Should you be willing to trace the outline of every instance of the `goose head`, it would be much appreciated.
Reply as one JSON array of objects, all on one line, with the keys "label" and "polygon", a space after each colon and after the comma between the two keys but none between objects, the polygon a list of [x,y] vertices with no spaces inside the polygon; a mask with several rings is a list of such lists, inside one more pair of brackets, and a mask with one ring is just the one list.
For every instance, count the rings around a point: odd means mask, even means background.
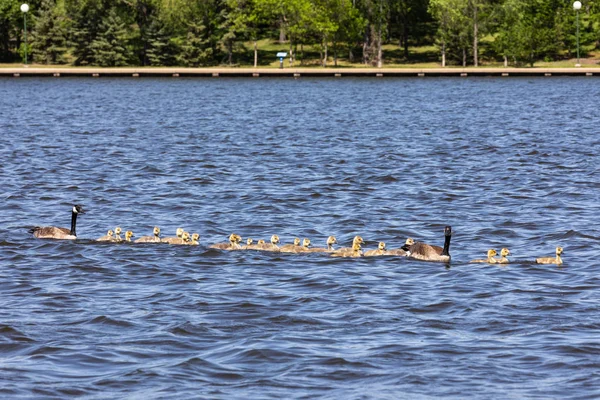
[{"label": "goose head", "polygon": [[118,226],[115,229],[114,233],[116,236],[120,236],[122,232],[122,228]]},{"label": "goose head", "polygon": [[563,254],[563,248],[561,247],[557,247],[556,250],[556,255],[559,256]]},{"label": "goose head", "polygon": [[127,232],[126,230],[125,237],[125,241],[131,241],[131,238],[134,237],[134,233],[130,230],[128,230]]},{"label": "goose head", "polygon": [[263,239],[259,239],[257,243],[258,245],[262,245],[266,244],[265,240]]},{"label": "goose head", "polygon": [[183,228],[177,228],[176,231],[176,235],[178,238],[182,238],[182,236],[184,232]]},{"label": "goose head", "polygon": [[231,233],[229,237],[229,242],[233,244],[241,242],[241,237],[238,235],[234,233]]},{"label": "goose head", "polygon": [[160,234],[160,228],[156,226],[153,229],[153,234],[158,237]]},{"label": "goose head", "polygon": [[309,247],[311,242],[310,239],[306,238],[304,240],[303,238],[302,245],[304,248],[308,248]]},{"label": "goose head", "polygon": [[497,251],[493,249],[489,249],[487,252],[487,257],[488,259],[492,258],[492,257],[497,255]]},{"label": "goose head", "polygon": [[110,228],[107,232],[107,236],[110,237],[112,237],[114,233],[112,229],[111,231]]},{"label": "goose head", "polygon": [[276,245],[279,243],[280,243],[280,239],[278,235],[272,235],[271,238],[271,244]]},{"label": "goose head", "polygon": [[187,243],[188,242],[190,241],[190,233],[185,231],[184,231],[182,235],[182,240]]},{"label": "goose head", "polygon": [[332,247],[335,244],[337,244],[337,241],[335,237],[334,236],[330,236],[327,238],[327,242],[326,242],[328,247]]},{"label": "goose head", "polygon": [[500,253],[501,257],[508,257],[506,256],[511,255],[510,250],[506,248],[502,248]]},{"label": "goose head", "polygon": [[353,246],[354,244],[358,244],[360,245],[364,243],[364,241],[362,237],[360,236],[355,236],[353,240]]},{"label": "goose head", "polygon": [[293,243],[295,246],[299,246],[301,242],[301,239],[296,237],[296,239],[295,237]]},{"label": "goose head", "polygon": [[451,226],[446,226],[444,230],[444,236],[447,237],[452,236],[452,231]]},{"label": "goose head", "polygon": [[78,214],[84,214],[85,212],[82,206],[80,205],[74,205],[72,211],[73,213]]},{"label": "goose head", "polygon": [[246,244],[249,246],[253,244],[253,239],[251,238],[247,238]]},{"label": "goose head", "polygon": [[379,242],[378,247],[378,249],[382,251],[386,250],[386,246],[385,242]]},{"label": "goose head", "polygon": [[199,234],[197,233],[193,233],[191,237],[191,240],[194,242],[198,242],[200,238]]},{"label": "goose head", "polygon": [[405,240],[405,245],[411,246],[414,245],[415,242],[414,239],[410,238],[407,238],[406,242]]}]

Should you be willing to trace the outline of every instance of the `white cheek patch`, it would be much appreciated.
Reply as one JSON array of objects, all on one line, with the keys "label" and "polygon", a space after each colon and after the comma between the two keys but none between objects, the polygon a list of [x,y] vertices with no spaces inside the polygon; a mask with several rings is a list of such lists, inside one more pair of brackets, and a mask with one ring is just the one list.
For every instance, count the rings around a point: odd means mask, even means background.
[{"label": "white cheek patch", "polygon": [[75,206],[74,206],[72,210],[74,213],[78,213],[78,212]]}]

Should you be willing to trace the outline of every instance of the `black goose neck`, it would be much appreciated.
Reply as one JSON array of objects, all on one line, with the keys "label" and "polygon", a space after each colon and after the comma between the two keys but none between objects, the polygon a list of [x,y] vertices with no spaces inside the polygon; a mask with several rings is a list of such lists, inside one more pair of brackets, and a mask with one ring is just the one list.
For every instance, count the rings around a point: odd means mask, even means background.
[{"label": "black goose neck", "polygon": [[77,216],[78,214],[74,211],[72,211],[71,227],[70,234],[70,235],[74,236],[78,236],[76,234],[76,224]]},{"label": "black goose neck", "polygon": [[445,236],[445,241],[441,256],[442,255],[447,256],[449,256],[449,250],[451,237],[452,236],[449,235]]}]

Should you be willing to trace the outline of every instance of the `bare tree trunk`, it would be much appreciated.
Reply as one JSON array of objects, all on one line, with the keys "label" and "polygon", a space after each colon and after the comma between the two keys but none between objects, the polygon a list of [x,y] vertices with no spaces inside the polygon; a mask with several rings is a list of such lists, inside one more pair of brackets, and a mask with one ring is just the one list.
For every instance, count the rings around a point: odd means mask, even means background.
[{"label": "bare tree trunk", "polygon": [[504,58],[504,67],[507,68],[508,66],[508,59],[506,55],[502,58]]},{"label": "bare tree trunk", "polygon": [[442,67],[446,67],[446,45],[444,41],[442,44]]},{"label": "bare tree trunk", "polygon": [[335,34],[333,44],[334,52],[334,66],[336,67],[338,66],[337,57],[337,53],[338,51],[337,46],[337,42],[336,37],[337,39],[337,32],[336,35]]},{"label": "bare tree trunk", "polygon": [[232,64],[232,55],[233,51],[232,46],[233,48],[233,42],[234,41],[230,40],[228,42],[228,65],[231,66]]},{"label": "bare tree trunk", "polygon": [[463,68],[466,67],[467,54],[466,50],[467,49],[463,47],[463,59],[462,64]]},{"label": "bare tree trunk", "polygon": [[286,41],[285,24],[285,20],[283,16],[281,16],[279,22],[279,26],[280,30],[279,35],[279,42],[280,44],[285,42]]},{"label": "bare tree trunk", "polygon": [[383,18],[382,15],[382,4],[383,0],[380,0],[380,11],[379,22],[377,38],[377,68],[382,68],[383,61],[382,60],[382,42],[381,44],[382,38],[382,23],[381,19]]},{"label": "bare tree trunk", "polygon": [[254,43],[254,68],[258,67],[257,66],[258,57],[257,48],[257,40],[255,40]]},{"label": "bare tree trunk", "polygon": [[408,60],[409,56],[409,50],[408,41],[409,29],[405,19],[405,21],[403,25],[403,37],[404,53],[404,57]]},{"label": "bare tree trunk", "polygon": [[300,49],[301,65],[303,65],[304,59],[304,57],[303,44],[299,45],[301,46]]},{"label": "bare tree trunk", "polygon": [[292,39],[290,38],[289,56],[289,66],[292,67],[294,62],[294,54],[293,50]]},{"label": "bare tree trunk", "polygon": [[473,24],[474,22],[473,29],[473,52],[474,66],[478,68],[478,12],[477,1],[474,1],[473,4],[474,5],[473,12]]},{"label": "bare tree trunk", "polygon": [[322,63],[323,67],[325,67],[327,66],[328,50],[328,46],[326,38],[324,41],[324,57]]}]

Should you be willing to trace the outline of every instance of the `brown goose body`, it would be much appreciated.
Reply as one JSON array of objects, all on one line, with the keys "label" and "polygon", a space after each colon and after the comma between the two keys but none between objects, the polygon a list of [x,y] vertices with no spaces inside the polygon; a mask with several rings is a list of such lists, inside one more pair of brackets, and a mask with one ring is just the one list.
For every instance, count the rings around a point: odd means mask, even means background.
[{"label": "brown goose body", "polygon": [[562,258],[560,257],[563,253],[563,248],[561,247],[557,247],[556,250],[556,257],[546,257],[538,258],[536,259],[536,263],[541,264],[553,264],[560,265],[564,262],[562,262]]},{"label": "brown goose body", "polygon": [[409,257],[415,259],[425,261],[448,262],[452,259],[449,253],[450,241],[452,232],[450,226],[446,226],[444,231],[445,239],[444,247],[434,246],[419,242],[414,243],[413,245],[409,247]]},{"label": "brown goose body", "polygon": [[281,246],[280,247],[280,252],[285,252],[283,253],[291,252],[289,253],[296,252],[297,249],[300,248],[301,239],[299,238],[295,238],[293,244],[288,244]]},{"label": "brown goose body", "polygon": [[364,256],[379,256],[388,255],[386,250],[386,246],[384,242],[380,242],[377,249],[371,250],[364,252]]},{"label": "brown goose body", "polygon": [[329,236],[326,242],[327,246],[326,248],[320,248],[318,247],[314,248],[310,248],[309,247],[308,252],[315,253],[330,253],[335,251],[333,245],[338,243],[334,236]]},{"label": "brown goose body", "polygon": [[331,255],[333,257],[361,257],[364,255],[360,245],[359,243],[354,243],[352,248],[345,248],[332,252]]},{"label": "brown goose body", "polygon": [[242,246],[238,243],[240,243],[242,239],[239,235],[235,234],[231,234],[229,237],[229,242],[227,243],[219,243],[211,245],[210,248],[214,249],[227,250],[242,250]]},{"label": "brown goose body", "polygon": [[33,234],[34,237],[42,239],[50,239],[69,240],[73,240],[77,238],[76,229],[76,223],[78,214],[83,214],[84,212],[83,208],[79,205],[74,205],[72,210],[71,225],[71,229],[60,227],[49,226],[43,227],[36,227],[32,228],[29,232]]},{"label": "brown goose body", "polygon": [[136,240],[135,239],[135,243],[161,243],[162,241],[160,237],[160,228],[156,227],[154,227],[152,236],[143,236]]},{"label": "brown goose body", "polygon": [[107,235],[105,235],[97,239],[96,241],[113,241],[114,237],[113,236],[114,232],[112,230],[108,230]]},{"label": "brown goose body", "polygon": [[487,251],[487,258],[485,259],[476,259],[469,262],[472,263],[486,263],[493,264],[498,263],[498,259],[492,258],[497,255],[497,254],[496,250],[492,249],[491,249]]}]

